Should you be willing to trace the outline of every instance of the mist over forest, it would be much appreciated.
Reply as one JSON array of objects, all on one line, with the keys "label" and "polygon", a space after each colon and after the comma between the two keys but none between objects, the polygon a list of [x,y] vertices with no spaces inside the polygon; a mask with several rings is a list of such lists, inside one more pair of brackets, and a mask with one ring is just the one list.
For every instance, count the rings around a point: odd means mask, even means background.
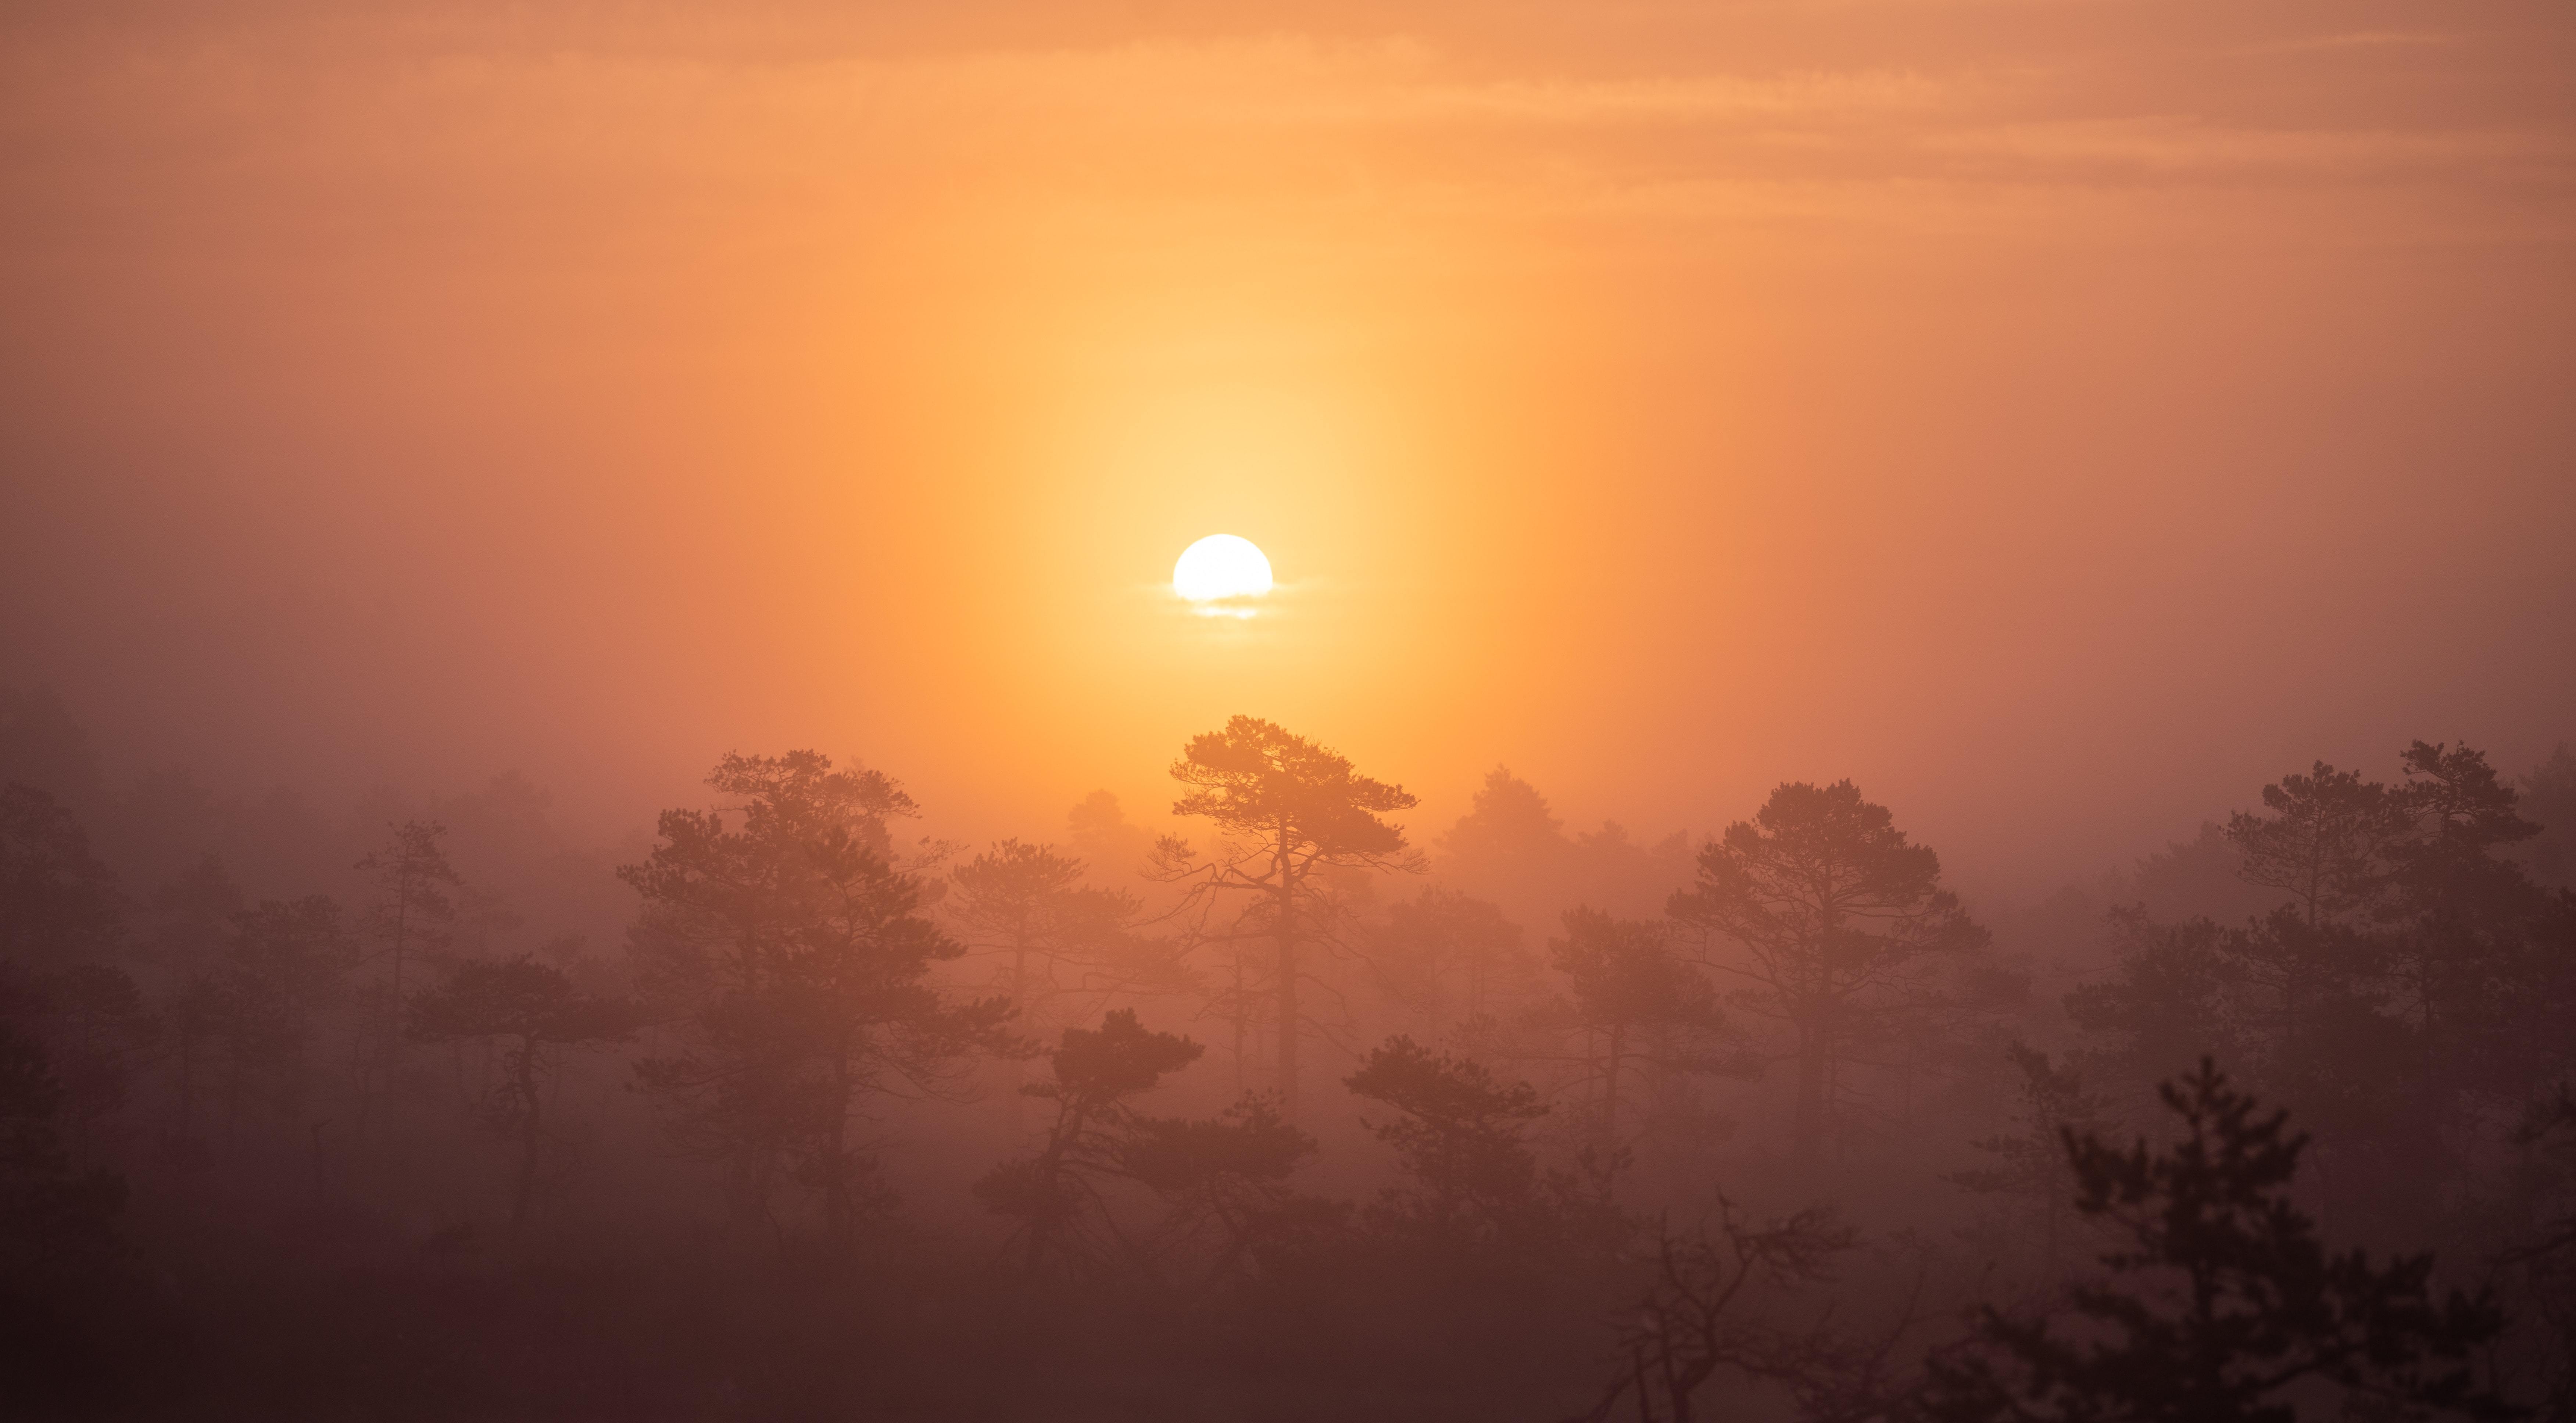
[{"label": "mist over forest", "polygon": [[1105,789],[1014,838],[955,843],[887,770],[812,750],[727,754],[624,855],[561,832],[542,784],[516,770],[435,799],[381,790],[343,806],[212,791],[183,767],[111,767],[59,696],[31,687],[0,704],[6,946],[7,1368],[25,1416],[812,1417],[2251,1418],[2358,1405],[2384,1416],[2563,1416],[2576,1334],[2576,752],[2500,773],[2477,748],[2413,741],[2380,767],[2291,769],[2156,853],[1998,917],[1947,888],[1939,853],[1851,781],[1785,783],[1713,836],[1569,830],[1542,789],[1499,767],[1445,828],[1406,826],[1415,797],[1304,735],[1243,715],[1176,747],[1169,809],[1187,834],[1151,834]]},{"label": "mist over forest", "polygon": [[1706,1423],[2244,1423],[2576,1419],[2576,16],[2565,0],[945,0],[941,3],[19,0],[0,11],[0,1419]]}]

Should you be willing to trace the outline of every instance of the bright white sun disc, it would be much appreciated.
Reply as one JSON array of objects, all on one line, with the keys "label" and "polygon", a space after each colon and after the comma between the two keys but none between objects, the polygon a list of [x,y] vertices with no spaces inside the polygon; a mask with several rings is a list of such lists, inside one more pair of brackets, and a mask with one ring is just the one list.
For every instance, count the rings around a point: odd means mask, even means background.
[{"label": "bright white sun disc", "polygon": [[1181,598],[1196,603],[1266,595],[1274,587],[1270,562],[1256,544],[1237,536],[1217,533],[1192,543],[1180,556],[1173,571],[1173,587]]}]

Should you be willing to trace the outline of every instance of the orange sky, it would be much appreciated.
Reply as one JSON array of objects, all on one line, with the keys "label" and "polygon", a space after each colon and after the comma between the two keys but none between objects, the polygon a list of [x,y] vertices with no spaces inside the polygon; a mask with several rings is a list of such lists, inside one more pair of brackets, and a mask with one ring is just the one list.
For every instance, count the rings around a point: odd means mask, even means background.
[{"label": "orange sky", "polygon": [[[2468,738],[2518,769],[2576,730],[2576,84],[2576,12],[2565,6],[2063,0],[1796,0],[1739,4],[1203,5],[956,5],[853,20],[838,6],[480,6],[22,6],[0,24],[1,680],[54,682],[125,755],[196,760],[219,779],[449,787],[513,765],[610,818],[671,800],[725,748],[853,751],[905,778],[949,834],[1046,833],[1094,785],[1146,799],[1181,739],[1239,710],[1281,719],[1424,793],[1423,829],[1447,822],[1485,767],[1508,761],[1577,818],[1712,829],[1782,778],[1853,776],[1959,864],[2030,884],[2134,854],[2318,755],[2383,771],[2407,737]],[[1257,540],[1284,584],[1270,616],[1229,628],[1181,616],[1157,587],[1190,539],[1222,530]]]}]

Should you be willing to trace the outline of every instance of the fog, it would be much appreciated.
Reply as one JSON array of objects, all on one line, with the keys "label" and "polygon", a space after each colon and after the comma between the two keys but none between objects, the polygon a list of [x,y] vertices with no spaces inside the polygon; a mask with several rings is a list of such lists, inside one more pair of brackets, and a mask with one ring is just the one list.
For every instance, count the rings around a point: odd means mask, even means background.
[{"label": "fog", "polygon": [[[2562,6],[1823,0],[1717,4],[512,6],[20,5],[0,25],[0,660],[8,1062],[12,1362],[41,1416],[1954,1418],[2090,1416],[1976,1309],[2104,1334],[2070,1299],[2121,1229],[2110,1147],[2181,1130],[2157,1083],[2215,1114],[2242,1092],[2314,1138],[2275,1189],[2335,1248],[2433,1257],[2408,1406],[2575,1416],[2568,1349],[2576,594],[2576,24]],[[1224,618],[1175,596],[1173,560],[1216,532],[1259,544],[1277,587]],[[1881,878],[1860,899],[1787,910],[1763,856],[1793,842]],[[2166,1371],[2133,1352],[2094,1383],[2130,1417],[2255,1417],[2120,1389]],[[708,888],[757,863],[777,898],[720,931]],[[1033,1363],[965,1386],[979,1328]],[[2320,1362],[2274,1400],[2326,1417],[2336,1388]],[[1702,1369],[1668,1344],[1709,1290]]]}]

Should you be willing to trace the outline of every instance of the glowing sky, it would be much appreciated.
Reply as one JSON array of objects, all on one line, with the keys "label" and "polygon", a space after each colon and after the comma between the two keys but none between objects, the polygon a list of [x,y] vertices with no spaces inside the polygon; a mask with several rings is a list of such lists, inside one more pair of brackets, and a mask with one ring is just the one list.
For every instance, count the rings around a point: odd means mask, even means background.
[{"label": "glowing sky", "polygon": [[[445,783],[510,765],[618,811],[663,802],[720,751],[819,743],[890,767],[962,833],[1044,832],[1093,785],[1144,798],[1183,737],[1245,710],[1320,736],[1452,815],[1485,767],[1507,760],[1582,816],[1709,828],[1784,776],[1854,776],[1940,845],[2074,873],[2189,826],[2312,756],[2380,763],[2407,737],[2472,738],[2520,766],[2572,731],[2576,389],[2576,23],[2562,2],[2454,6],[2117,0],[1786,0],[1722,5],[1229,6],[641,7],[33,6],[12,10],[0,63],[0,434],[6,449],[4,676],[53,681],[134,756],[193,758],[232,776]],[[1178,618],[1164,583],[1178,548],[1222,528],[1298,571],[1272,617]]]}]

